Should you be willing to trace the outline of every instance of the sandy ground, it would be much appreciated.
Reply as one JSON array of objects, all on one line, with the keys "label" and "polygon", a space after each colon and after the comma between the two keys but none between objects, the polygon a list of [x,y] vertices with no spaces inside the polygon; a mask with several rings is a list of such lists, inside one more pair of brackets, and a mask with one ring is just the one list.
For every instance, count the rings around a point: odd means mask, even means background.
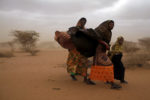
[{"label": "sandy ground", "polygon": [[48,50],[50,51],[46,51],[38,52],[40,53],[36,56],[29,56],[28,54],[24,53],[18,53],[14,54],[17,56],[10,58],[0,58],[0,100],[150,100],[150,70],[146,69],[134,69],[126,70],[126,79],[128,80],[129,84],[125,85],[124,83],[122,86],[123,88],[119,90],[114,90],[110,89],[110,86],[105,84],[102,82],[96,81],[96,85],[92,86],[84,83],[82,77],[77,77],[79,81],[72,81],[66,71],[65,60],[66,62],[67,55],[67,51],[57,50]]}]

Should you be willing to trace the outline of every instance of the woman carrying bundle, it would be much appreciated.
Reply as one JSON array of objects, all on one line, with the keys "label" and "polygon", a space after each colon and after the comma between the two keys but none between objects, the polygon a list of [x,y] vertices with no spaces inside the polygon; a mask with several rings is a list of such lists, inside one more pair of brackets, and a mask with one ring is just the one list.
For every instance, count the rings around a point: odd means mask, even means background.
[{"label": "woman carrying bundle", "polygon": [[[67,71],[70,75],[73,80],[77,80],[76,75],[80,75],[84,77],[84,82],[87,82],[87,69],[89,65],[89,63],[88,58],[83,55],[78,51],[77,50],[73,43],[72,44],[71,35],[75,34],[77,30],[81,29],[83,30],[85,29],[86,19],[87,18],[81,18],[78,22],[76,26],[74,28],[68,29],[70,30],[66,33],[68,34],[64,33],[64,34],[61,32],[56,31],[55,34],[57,35],[55,39],[62,47],[67,48],[68,48],[68,53],[69,51],[67,62]],[[91,81],[88,81],[88,84],[95,84]],[[66,38],[65,39],[65,40],[62,38],[62,37]],[[61,40],[61,38],[62,39],[62,43]],[[60,36],[60,40],[59,38]]]},{"label": "woman carrying bundle", "polygon": [[114,76],[113,65],[111,61],[107,55],[106,56],[106,51],[109,50],[109,44],[111,40],[112,33],[111,30],[113,29],[114,25],[114,21],[110,20],[106,20],[108,21],[105,21],[96,28],[95,30],[99,37],[98,38],[99,43],[96,49],[96,52],[93,60],[93,64],[91,68],[91,72],[88,80],[98,80],[103,81],[109,83],[110,83],[112,89],[117,89],[121,88],[121,86],[117,84],[114,83]]}]

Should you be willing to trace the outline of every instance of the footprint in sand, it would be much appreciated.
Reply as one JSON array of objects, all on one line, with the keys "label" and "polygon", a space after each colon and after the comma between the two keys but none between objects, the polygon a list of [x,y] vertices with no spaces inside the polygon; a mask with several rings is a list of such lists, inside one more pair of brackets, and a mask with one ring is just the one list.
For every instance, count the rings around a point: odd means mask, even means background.
[{"label": "footprint in sand", "polygon": [[61,90],[61,88],[51,88],[54,90]]},{"label": "footprint in sand", "polygon": [[47,80],[53,82],[57,80],[49,79]]}]

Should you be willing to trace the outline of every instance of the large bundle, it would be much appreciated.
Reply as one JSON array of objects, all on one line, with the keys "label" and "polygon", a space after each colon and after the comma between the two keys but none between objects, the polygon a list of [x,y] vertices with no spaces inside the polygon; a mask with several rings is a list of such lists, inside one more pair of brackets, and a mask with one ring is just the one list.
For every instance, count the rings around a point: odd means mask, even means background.
[{"label": "large bundle", "polygon": [[104,36],[101,36],[100,32],[98,32],[92,29],[80,29],[77,27],[72,27],[66,32],[62,32],[56,31],[55,34],[55,39],[63,48],[68,49],[72,49],[76,48],[80,53],[86,57],[91,57],[95,55],[96,49],[99,43],[106,49],[110,49],[109,48],[108,44],[104,41],[103,41],[102,37]]},{"label": "large bundle", "polygon": [[79,29],[75,28],[77,27],[73,27],[69,29],[68,33],[69,35],[70,33],[71,39],[76,48],[80,53],[86,57],[90,57],[95,55],[96,48],[98,44],[98,42],[96,38],[96,32],[95,34],[94,30],[90,29],[85,30]]},{"label": "large bundle", "polygon": [[71,40],[71,39],[70,35],[65,32],[61,32],[57,31],[55,33],[55,39],[60,45],[62,47],[66,49],[74,49],[75,47]]}]

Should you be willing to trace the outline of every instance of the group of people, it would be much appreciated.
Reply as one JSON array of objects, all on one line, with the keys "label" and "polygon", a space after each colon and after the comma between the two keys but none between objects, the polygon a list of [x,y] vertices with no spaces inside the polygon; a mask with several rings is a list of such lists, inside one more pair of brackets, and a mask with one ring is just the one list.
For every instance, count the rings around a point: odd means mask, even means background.
[{"label": "group of people", "polygon": [[[68,49],[69,55],[68,53],[67,66],[67,71],[70,75],[71,79],[75,81],[77,80],[76,76],[79,75],[83,76],[83,78],[84,82],[90,85],[95,85],[94,79],[95,80],[99,80],[111,85],[111,88],[114,89],[120,89],[121,87],[121,85],[115,83],[114,80],[115,79],[120,80],[121,83],[127,83],[124,78],[125,76],[125,69],[123,64],[121,60],[123,53],[122,54],[123,48],[123,46],[124,38],[120,36],[112,47],[110,47],[110,43],[112,35],[111,29],[112,30],[114,26],[114,22],[113,20],[109,20],[105,21],[99,25],[99,26],[94,29],[92,29],[92,31],[85,28],[86,20],[87,22],[86,18],[83,17],[78,21],[76,26],[74,27],[76,28],[71,28],[66,32],[62,32],[56,31],[55,34],[55,40],[64,48]],[[93,57],[92,65],[89,64],[88,55],[87,57],[85,53],[82,53],[87,51],[83,51],[81,52],[78,48],[75,43],[75,42],[79,40],[73,40],[73,36],[78,33],[79,34],[80,34],[79,31],[84,33],[81,34],[85,34],[85,36],[89,37],[93,40],[96,41],[96,46],[94,49],[94,53],[92,57]],[[89,67],[91,70],[89,74],[87,72]]]}]

